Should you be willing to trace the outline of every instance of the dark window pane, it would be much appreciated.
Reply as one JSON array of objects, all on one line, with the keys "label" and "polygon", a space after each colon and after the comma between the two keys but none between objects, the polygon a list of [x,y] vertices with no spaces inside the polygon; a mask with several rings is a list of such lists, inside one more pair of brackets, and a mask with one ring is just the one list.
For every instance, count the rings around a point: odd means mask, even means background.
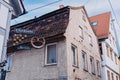
[{"label": "dark window pane", "polygon": [[50,45],[48,46],[47,47],[47,63],[56,63],[56,45]]}]

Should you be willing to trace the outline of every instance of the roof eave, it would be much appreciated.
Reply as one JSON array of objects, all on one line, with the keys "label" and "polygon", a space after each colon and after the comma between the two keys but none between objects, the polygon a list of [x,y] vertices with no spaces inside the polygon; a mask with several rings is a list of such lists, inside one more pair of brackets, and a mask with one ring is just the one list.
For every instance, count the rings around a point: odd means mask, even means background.
[{"label": "roof eave", "polygon": [[[13,1],[13,5],[14,13],[12,17],[12,19],[16,18],[26,13],[26,9],[25,8],[22,0],[11,0]],[[17,11],[18,10],[20,11]]]}]

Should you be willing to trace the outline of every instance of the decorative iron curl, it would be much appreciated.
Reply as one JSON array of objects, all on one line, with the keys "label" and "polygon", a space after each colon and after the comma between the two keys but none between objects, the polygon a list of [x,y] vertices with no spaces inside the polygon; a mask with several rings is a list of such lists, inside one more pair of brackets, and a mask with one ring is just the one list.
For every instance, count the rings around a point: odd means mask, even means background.
[{"label": "decorative iron curl", "polygon": [[33,47],[38,49],[43,47],[45,44],[45,39],[43,38],[36,37],[32,37],[31,40],[31,44]]}]

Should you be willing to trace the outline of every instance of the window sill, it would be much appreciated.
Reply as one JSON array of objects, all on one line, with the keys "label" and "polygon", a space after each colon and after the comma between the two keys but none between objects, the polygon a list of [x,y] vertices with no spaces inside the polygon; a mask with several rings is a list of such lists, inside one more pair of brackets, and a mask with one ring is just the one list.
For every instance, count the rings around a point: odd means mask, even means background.
[{"label": "window sill", "polygon": [[83,40],[84,39],[82,35],[81,37],[79,34],[79,37]]},{"label": "window sill", "polygon": [[89,71],[86,69],[82,69],[87,72]]},{"label": "window sill", "polygon": [[101,75],[98,75],[98,77],[101,77]]},{"label": "window sill", "polygon": [[80,68],[76,65],[72,65],[73,67],[78,68]]},{"label": "window sill", "polygon": [[45,64],[44,67],[49,66],[56,66],[58,64],[56,63],[52,63],[50,64]]},{"label": "window sill", "polygon": [[95,75],[95,72],[92,72],[93,75]]},{"label": "window sill", "polygon": [[90,46],[93,47],[92,43],[90,43]]},{"label": "window sill", "polygon": [[10,70],[6,70],[6,73],[11,72]]}]

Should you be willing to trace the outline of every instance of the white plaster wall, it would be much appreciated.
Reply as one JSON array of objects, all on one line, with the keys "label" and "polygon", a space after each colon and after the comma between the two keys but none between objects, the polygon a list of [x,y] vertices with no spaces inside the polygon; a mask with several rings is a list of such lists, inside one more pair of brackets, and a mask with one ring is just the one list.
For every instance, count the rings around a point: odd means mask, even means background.
[{"label": "white plaster wall", "polygon": [[116,77],[117,75],[118,77],[118,79],[119,80],[119,75],[117,73],[106,67],[103,67],[103,69],[105,73],[103,73],[104,75],[103,80],[108,80],[107,73],[108,70],[110,73],[110,80],[112,80],[112,75],[111,74],[112,72],[114,76],[114,80],[117,80]]},{"label": "white plaster wall", "polygon": [[12,55],[13,59],[11,72],[8,72],[6,78],[6,80],[38,80],[53,79],[57,79],[61,76],[67,76],[67,60],[66,56],[67,58],[66,51],[66,45],[65,41],[60,41],[56,43],[57,51],[57,55],[58,53],[57,58],[58,56],[57,62],[58,60],[57,65],[53,65],[49,66],[45,65],[45,53],[46,49],[44,45],[44,47],[40,49],[36,49],[32,48],[31,50],[25,50],[16,52]]},{"label": "white plaster wall", "polygon": [[[98,75],[93,75],[90,70],[90,65],[89,61],[91,55],[92,56],[94,57],[95,65],[95,71],[98,71],[96,69],[96,60],[99,60],[101,62],[99,50],[96,36],[95,35],[93,32],[91,27],[87,19],[86,14],[85,17],[86,21],[87,22],[83,21],[82,16],[82,10],[85,13],[83,9],[70,9],[70,17],[68,27],[65,34],[66,38],[67,50],[67,60],[69,61],[68,66],[68,75],[71,77],[67,80],[74,80],[75,78],[76,77],[81,79],[82,80],[101,80],[101,77],[96,76]],[[76,46],[77,46],[78,60],[78,65],[77,67],[73,67],[72,64],[72,57],[71,48],[71,44],[72,44]],[[88,72],[84,71],[82,67],[82,50],[86,52],[87,54]],[[83,37],[82,39],[79,35],[79,27],[80,25],[83,30]],[[93,44],[92,42],[93,47],[89,44],[90,43],[88,39],[88,35],[91,35],[92,39]],[[73,70],[74,69],[77,71],[73,72]],[[96,73],[98,72],[94,72]]]},{"label": "white plaster wall", "polygon": [[1,28],[6,29],[7,22],[8,20],[8,16],[9,8],[8,8],[2,4],[1,3],[0,12],[0,27],[3,27]]},{"label": "white plaster wall", "polygon": [[[107,56],[106,43],[106,41],[103,41],[102,44],[102,49],[103,53],[102,57],[103,59],[102,64],[103,76],[103,80],[108,80],[107,77],[108,79],[107,74],[107,70],[109,70],[109,71],[114,73],[114,76],[119,74],[119,65],[115,63],[114,57],[113,55],[113,60],[111,60],[111,58]],[[114,77],[114,80],[117,78],[115,77]]]},{"label": "white plaster wall", "polygon": [[107,56],[106,43],[107,42],[102,42],[102,48],[103,52],[102,59],[103,57],[102,65],[106,65],[110,67],[112,69],[117,73],[119,73],[119,68],[118,64],[116,64],[114,59],[115,59],[113,54],[113,60],[111,60],[111,58]]}]

